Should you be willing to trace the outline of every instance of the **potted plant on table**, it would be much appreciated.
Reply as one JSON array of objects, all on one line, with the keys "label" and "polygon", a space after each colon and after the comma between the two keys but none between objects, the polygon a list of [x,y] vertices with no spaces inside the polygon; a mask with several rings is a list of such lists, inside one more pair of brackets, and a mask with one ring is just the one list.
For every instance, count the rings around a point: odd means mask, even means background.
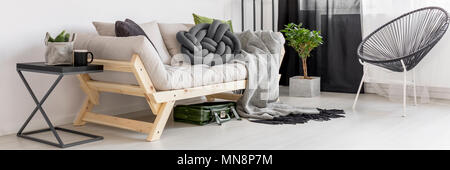
[{"label": "potted plant on table", "polygon": [[54,38],[47,32],[46,34],[45,41],[46,50],[45,53],[45,63],[48,65],[67,65],[72,64],[73,52],[73,47],[76,36],[76,34],[71,34],[65,32],[67,31],[63,31]]},{"label": "potted plant on table", "polygon": [[290,78],[290,96],[307,97],[312,97],[320,95],[320,77],[312,77],[308,76],[307,65],[307,58],[311,56],[310,54],[312,50],[323,44],[323,39],[319,31],[312,31],[305,28],[302,28],[302,24],[289,23],[281,32],[283,32],[287,41],[289,46],[293,47],[296,51],[301,59],[303,68],[303,76],[298,76]]}]

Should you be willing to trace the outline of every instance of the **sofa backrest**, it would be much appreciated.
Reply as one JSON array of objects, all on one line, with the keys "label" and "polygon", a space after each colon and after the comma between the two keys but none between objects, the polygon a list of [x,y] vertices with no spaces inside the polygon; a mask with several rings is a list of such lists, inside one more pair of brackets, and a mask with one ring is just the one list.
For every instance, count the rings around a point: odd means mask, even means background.
[{"label": "sofa backrest", "polygon": [[[181,46],[176,39],[176,33],[180,31],[187,31],[195,24],[171,23],[157,23],[155,20],[150,22],[138,24],[144,31],[148,37],[152,42],[158,53],[161,60],[164,64],[170,64],[171,58],[176,54],[180,53],[180,48]],[[115,36],[115,23],[99,22],[92,22],[97,31],[98,35],[105,36]]]},{"label": "sofa backrest", "polygon": [[[140,56],[149,75],[152,80],[164,80],[169,78],[164,64],[160,59],[156,49],[151,46],[151,44],[147,38],[143,36],[123,37],[103,36],[88,34],[79,34],[77,40],[74,45],[74,49],[86,49],[94,54],[94,59],[104,59],[124,61],[131,61],[133,55],[136,54]],[[128,82],[132,84],[137,84],[132,73],[126,73],[124,74],[117,72],[106,71],[102,73],[92,74],[91,77],[95,80],[119,83],[130,80],[135,82]],[[157,87],[164,87],[164,81],[154,81],[153,84]],[[125,75],[123,76],[116,76],[118,75]]]},{"label": "sofa backrest", "polygon": [[[140,26],[145,32],[155,46],[158,56],[164,65],[165,64],[170,65],[173,56],[180,53],[181,45],[176,38],[176,34],[180,31],[187,31],[194,26],[194,24],[178,23],[157,23],[156,21],[146,22],[148,23],[139,24]],[[93,22],[94,27],[97,31],[98,35],[105,36],[115,36],[115,23],[99,22]],[[79,41],[75,43],[79,48],[86,45],[87,42],[82,39],[88,39],[89,35],[92,38],[93,35],[83,34],[78,37]],[[280,57],[280,65],[282,61],[284,56],[284,48]]]}]

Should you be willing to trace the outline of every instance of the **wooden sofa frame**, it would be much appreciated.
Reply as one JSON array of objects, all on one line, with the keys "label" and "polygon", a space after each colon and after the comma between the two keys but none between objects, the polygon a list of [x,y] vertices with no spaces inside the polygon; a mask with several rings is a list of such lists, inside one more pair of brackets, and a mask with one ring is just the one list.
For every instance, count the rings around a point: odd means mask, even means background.
[{"label": "wooden sofa frame", "polygon": [[[99,64],[104,65],[104,70],[108,71],[125,72],[133,73],[139,85],[122,84],[99,81],[92,80],[88,74],[82,74],[77,76],[80,82],[81,87],[87,95],[82,107],[73,123],[76,126],[82,126],[87,122],[105,125],[129,130],[148,134],[147,141],[154,141],[159,139],[167,122],[173,108],[175,101],[185,99],[202,96],[206,96],[208,101],[212,101],[215,99],[237,100],[242,96],[238,94],[224,93],[231,91],[245,89],[246,85],[246,80],[237,81],[184,89],[165,91],[157,91],[154,87],[152,81],[149,76],[139,55],[135,54],[130,61],[121,61],[98,59],[93,60],[93,64]],[[153,123],[128,119],[96,113],[92,112],[93,107],[99,104],[99,93],[108,92],[135,96],[144,97],[149,105],[151,110],[156,117]]]}]

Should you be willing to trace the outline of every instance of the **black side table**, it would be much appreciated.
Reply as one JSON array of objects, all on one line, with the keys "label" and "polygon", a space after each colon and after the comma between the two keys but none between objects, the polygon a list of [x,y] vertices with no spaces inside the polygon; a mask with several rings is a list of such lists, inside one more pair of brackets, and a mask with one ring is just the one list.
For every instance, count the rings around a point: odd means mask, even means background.
[{"label": "black side table", "polygon": [[[78,67],[70,66],[52,66],[46,65],[42,62],[36,62],[32,63],[19,63],[15,66],[20,77],[24,83],[31,96],[36,104],[35,108],[22,126],[16,136],[51,145],[58,147],[63,148],[74,146],[91,142],[98,141],[103,139],[103,137],[76,131],[59,127],[54,127],[43,108],[41,107],[50,94],[63,77],[64,75],[68,75],[103,72],[103,65],[91,65]],[[22,73],[22,71],[35,72],[47,74],[51,74],[58,75],[58,77],[51,87],[45,94],[43,98],[39,102],[38,100]],[[41,113],[49,127],[49,128],[27,132],[22,132],[39,109]],[[63,142],[56,131],[58,130],[91,138],[86,140],[65,144]],[[46,132],[51,130],[56,139],[57,139],[58,143],[53,142],[29,136],[30,135],[39,133]]]}]

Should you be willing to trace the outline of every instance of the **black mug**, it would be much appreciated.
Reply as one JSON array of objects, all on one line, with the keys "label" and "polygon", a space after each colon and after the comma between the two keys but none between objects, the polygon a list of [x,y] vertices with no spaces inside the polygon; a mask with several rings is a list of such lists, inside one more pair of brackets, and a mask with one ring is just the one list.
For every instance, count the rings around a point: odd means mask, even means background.
[{"label": "black mug", "polygon": [[[86,50],[74,50],[73,65],[76,66],[87,66],[88,64],[93,62],[94,57],[93,53]],[[88,56],[90,53],[91,57],[90,61],[88,61]]]}]

